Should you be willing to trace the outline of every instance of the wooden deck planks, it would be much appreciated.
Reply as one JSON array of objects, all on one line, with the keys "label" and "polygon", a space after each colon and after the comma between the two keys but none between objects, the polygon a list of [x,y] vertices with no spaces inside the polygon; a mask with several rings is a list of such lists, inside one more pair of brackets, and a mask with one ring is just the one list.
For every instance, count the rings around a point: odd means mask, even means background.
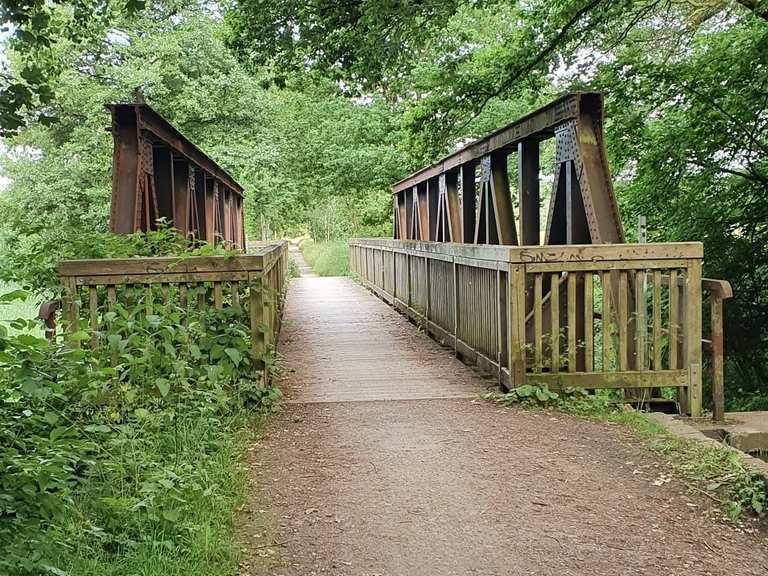
[{"label": "wooden deck planks", "polygon": [[471,398],[495,385],[495,381],[484,381],[477,373],[454,358],[452,351],[442,347],[382,301],[348,278],[330,277],[301,277],[292,281],[288,292],[278,350],[284,361],[286,374],[280,383],[288,403],[341,402],[451,398]]}]

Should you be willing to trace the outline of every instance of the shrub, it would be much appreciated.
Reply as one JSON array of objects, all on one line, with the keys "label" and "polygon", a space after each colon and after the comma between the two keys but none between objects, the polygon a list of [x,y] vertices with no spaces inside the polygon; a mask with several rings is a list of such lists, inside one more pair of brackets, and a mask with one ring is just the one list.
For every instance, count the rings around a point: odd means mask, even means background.
[{"label": "shrub", "polygon": [[[116,302],[112,311],[104,311],[95,349],[89,347],[91,333],[79,330],[52,343],[41,337],[38,321],[21,319],[0,324],[0,550],[0,574],[133,574],[132,561],[141,565],[141,574],[227,573],[235,570],[235,549],[230,536],[232,511],[245,483],[237,463],[247,423],[279,400],[279,390],[264,385],[256,373],[270,358],[256,358],[251,353],[249,319],[241,307],[198,310],[169,304],[148,312],[142,288],[133,294],[131,307]],[[3,300],[23,298],[26,294],[17,290]]]},{"label": "shrub", "polygon": [[345,276],[349,275],[349,248],[346,241],[339,241],[317,242],[310,240],[305,240],[299,245],[303,255],[307,262],[313,269],[315,273],[321,276]]}]

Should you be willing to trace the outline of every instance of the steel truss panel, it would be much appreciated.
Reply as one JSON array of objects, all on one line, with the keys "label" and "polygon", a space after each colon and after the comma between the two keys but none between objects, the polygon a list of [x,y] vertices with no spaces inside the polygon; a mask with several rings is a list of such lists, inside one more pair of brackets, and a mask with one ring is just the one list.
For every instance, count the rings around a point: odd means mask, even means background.
[{"label": "steel truss panel", "polygon": [[115,104],[108,106],[112,116],[113,156],[112,198],[110,226],[113,233],[127,234],[155,229],[159,218],[164,218],[173,224],[180,233],[191,238],[243,248],[245,243],[243,220],[243,188],[229,174],[186,138],[178,130],[138,97],[136,102]]},{"label": "steel truss panel", "polygon": [[[538,205],[540,196],[538,179],[540,142],[554,137],[556,143],[555,176],[544,240],[544,244],[621,243],[625,239],[608,169],[602,134],[603,111],[602,95],[598,93],[574,93],[569,94],[417,172],[393,186],[394,206],[401,206],[410,198],[413,213],[418,212],[419,223],[409,220],[410,226],[396,226],[395,238],[450,240],[484,244],[533,245],[540,243]],[[461,189],[456,198],[455,213],[462,215],[455,234],[446,234],[448,211],[441,195],[435,210],[430,210],[431,191],[445,178],[458,182]],[[517,197],[520,214],[517,227],[507,173],[507,156],[517,153],[518,157]],[[475,170],[480,166],[479,190],[475,189]],[[424,192],[426,201],[419,204],[414,200]],[[402,223],[402,215],[398,209],[395,217]]]}]

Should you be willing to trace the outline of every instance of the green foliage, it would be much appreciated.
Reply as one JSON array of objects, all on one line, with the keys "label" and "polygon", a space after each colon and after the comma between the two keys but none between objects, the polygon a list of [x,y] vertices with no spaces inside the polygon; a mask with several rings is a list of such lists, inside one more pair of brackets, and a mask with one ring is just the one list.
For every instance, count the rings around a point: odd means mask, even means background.
[{"label": "green foliage", "polygon": [[301,251],[306,261],[312,268],[314,272],[320,276],[345,276],[349,275],[349,247],[346,241],[340,241],[318,242],[308,239],[303,241],[300,246]]},{"label": "green foliage", "polygon": [[730,519],[735,520],[747,514],[764,515],[768,487],[758,475],[747,468],[738,452],[724,445],[720,447],[707,444],[695,440],[683,439],[672,435],[661,425],[640,412],[620,410],[596,413],[598,418],[626,425],[640,438],[646,441],[649,448],[662,456],[672,469],[676,471],[692,491],[702,493],[718,502],[724,512]]},{"label": "green foliage", "polygon": [[44,298],[57,297],[61,289],[56,270],[58,262],[65,259],[89,259],[167,256],[189,257],[193,256],[234,254],[234,252],[199,241],[191,241],[179,235],[169,223],[162,219],[157,221],[156,230],[128,235],[115,235],[108,232],[66,227],[59,230],[50,229],[39,234],[35,233],[26,238],[19,236],[8,241],[0,260],[0,274],[5,282],[12,282]]},{"label": "green foliage", "polygon": [[[106,327],[99,334],[99,352],[48,341],[23,332],[12,336],[0,329],[0,465],[4,472],[0,481],[0,545],[7,552],[0,561],[3,571],[38,572],[49,566],[66,571],[73,565],[107,566],[138,554],[172,554],[182,559],[198,552],[200,530],[220,530],[211,522],[229,522],[229,507],[235,499],[231,485],[237,478],[225,478],[216,468],[225,460],[225,471],[233,474],[234,456],[226,446],[248,419],[246,410],[271,406],[279,397],[279,391],[259,385],[250,349],[248,321],[240,309],[209,310],[201,314],[179,309],[153,316],[140,302],[130,310],[118,304],[113,312],[105,313]],[[222,556],[200,557],[195,570],[208,573]],[[69,340],[88,340],[88,332],[74,333]],[[205,518],[206,511],[217,512],[212,518]]]},{"label": "green foliage", "polygon": [[762,479],[745,467],[738,452],[727,448],[716,448],[694,441],[686,441],[665,437],[651,442],[652,449],[665,456],[675,470],[695,486],[699,485],[703,491],[711,497],[717,499],[724,511],[731,520],[736,520],[746,513],[763,514],[766,503],[766,487]]},{"label": "green foliage", "polygon": [[259,238],[263,222],[278,236],[288,233],[303,233],[332,214],[333,225],[322,230],[332,238],[389,233],[390,209],[389,183],[403,176],[412,164],[399,147],[399,116],[379,96],[353,102],[339,95],[334,84],[295,77],[283,88],[267,87],[261,73],[249,73],[222,43],[222,22],[204,6],[162,3],[145,10],[140,17],[118,17],[108,38],[53,46],[63,72],[53,80],[56,99],[44,109],[59,118],[53,126],[34,121],[4,141],[9,152],[0,156],[0,169],[11,182],[0,198],[0,237],[11,268],[53,269],[50,264],[73,255],[98,256],[107,237],[90,238],[93,233],[107,233],[111,182],[111,136],[103,129],[111,123],[104,103],[130,100],[135,88],[140,87],[147,101],[225,168],[246,188],[245,211],[249,236]]},{"label": "green foliage", "polygon": [[547,385],[524,384],[516,388],[513,388],[505,394],[500,394],[493,392],[484,395],[485,399],[492,400],[508,406],[519,405],[528,408],[553,408],[571,413],[582,415],[595,415],[608,413],[617,400],[614,393],[602,391],[592,394],[581,388],[570,387],[557,391],[550,390]]},{"label": "green foliage", "polygon": [[295,260],[291,257],[288,258],[287,276],[287,280],[289,280],[300,276],[300,273],[298,265]]},{"label": "green foliage", "polygon": [[64,68],[57,57],[56,44],[61,43],[78,44],[99,39],[106,33],[108,25],[121,13],[131,15],[144,7],[144,0],[126,0],[106,2],[95,2],[87,0],[77,0],[48,2],[43,0],[6,0],[0,6],[0,21],[6,31],[8,24],[12,34],[11,43],[17,57],[16,69],[10,72],[0,66],[0,134],[9,133],[21,127],[30,116],[49,125],[56,118],[46,111],[34,115],[35,107],[51,105],[56,95],[54,87],[56,79]]},{"label": "green foliage", "polygon": [[[254,416],[273,406],[280,397],[279,390],[264,385],[259,373],[271,365],[271,357],[255,358],[251,351],[249,317],[242,307],[196,309],[162,304],[162,291],[149,295],[144,288],[122,287],[112,311],[104,310],[94,349],[90,349],[91,333],[83,329],[52,343],[40,337],[37,321],[19,319],[0,326],[0,501],[0,572],[21,574],[58,573],[97,574],[183,574],[187,573],[230,574],[236,569],[236,552],[231,534],[232,509],[244,491],[243,476],[237,465],[246,426]],[[158,231],[114,240],[129,255],[173,254],[187,245],[165,224]],[[26,298],[26,293],[17,289],[0,297],[1,304]],[[178,254],[212,253],[209,246]],[[187,299],[195,300],[200,287],[187,290]]]},{"label": "green foliage", "polygon": [[726,26],[709,29],[686,39],[671,25],[666,33],[684,43],[686,58],[677,58],[678,48],[663,44],[652,51],[647,48],[659,31],[642,28],[635,31],[617,53],[615,63],[601,66],[595,82],[613,92],[609,105],[608,144],[616,170],[632,177],[618,180],[617,189],[626,221],[633,222],[639,214],[647,216],[650,241],[702,240],[705,245],[705,275],[729,280],[734,288],[734,299],[726,303],[727,398],[739,404],[741,396],[754,397],[768,382],[768,346],[766,290],[768,286],[768,229],[765,224],[768,211],[768,125],[761,119],[768,94],[768,22],[745,16]]}]

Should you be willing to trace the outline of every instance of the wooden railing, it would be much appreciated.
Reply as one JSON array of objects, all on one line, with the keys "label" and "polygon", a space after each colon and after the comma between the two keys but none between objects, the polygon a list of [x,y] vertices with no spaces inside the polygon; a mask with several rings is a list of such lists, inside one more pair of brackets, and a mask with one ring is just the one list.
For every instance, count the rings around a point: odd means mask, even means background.
[{"label": "wooden railing", "polygon": [[618,388],[642,391],[669,387],[676,388],[681,410],[699,416],[702,403],[702,245],[697,243],[514,247],[373,239],[351,240],[351,270],[375,293],[424,325],[425,329],[466,359],[498,374],[499,382],[506,387],[516,387],[525,382],[546,384],[551,387]]},{"label": "wooden railing", "polygon": [[703,289],[710,302],[710,328],[709,339],[702,340],[706,348],[711,354],[710,360],[712,376],[712,416],[715,421],[723,421],[725,417],[724,366],[724,341],[723,318],[723,305],[725,300],[732,298],[733,292],[730,283],[724,280],[718,280],[705,278],[702,283]]},{"label": "wooden railing", "polygon": [[60,307],[67,332],[89,331],[91,347],[98,346],[100,332],[105,320],[104,314],[119,304],[125,308],[141,307],[149,313],[161,313],[162,309],[171,306],[187,310],[193,307],[199,310],[210,308],[238,307],[246,314],[250,324],[252,348],[255,358],[263,358],[273,343],[279,326],[279,308],[287,270],[287,242],[279,242],[258,248],[253,254],[234,256],[144,258],[63,261],[58,265],[58,271],[64,290],[64,297],[59,305],[55,303],[45,303],[40,313],[49,330],[49,337],[55,337],[55,319]]}]

